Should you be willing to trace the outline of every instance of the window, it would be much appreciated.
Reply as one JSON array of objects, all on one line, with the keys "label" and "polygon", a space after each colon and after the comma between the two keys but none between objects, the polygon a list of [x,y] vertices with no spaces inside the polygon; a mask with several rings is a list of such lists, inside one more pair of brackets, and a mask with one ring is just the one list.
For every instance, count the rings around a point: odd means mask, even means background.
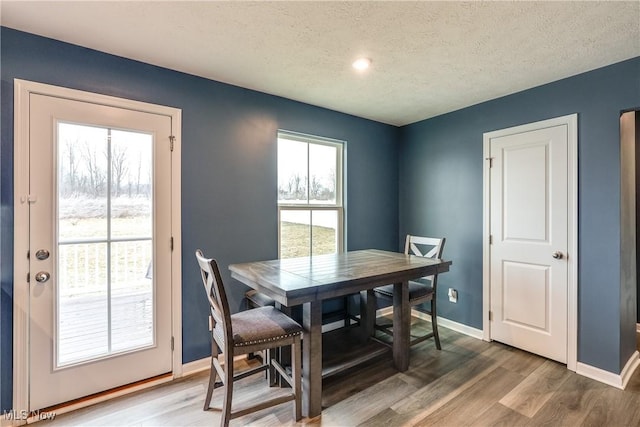
[{"label": "window", "polygon": [[338,253],[343,251],[343,156],[344,142],[281,131],[278,134],[278,200],[279,222],[279,257],[283,258]]}]

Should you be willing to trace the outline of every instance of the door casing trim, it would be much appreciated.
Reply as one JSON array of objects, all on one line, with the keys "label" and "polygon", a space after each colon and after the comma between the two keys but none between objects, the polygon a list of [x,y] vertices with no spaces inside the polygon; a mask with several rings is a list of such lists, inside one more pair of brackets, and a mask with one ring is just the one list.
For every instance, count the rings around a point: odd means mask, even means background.
[{"label": "door casing trim", "polygon": [[489,318],[490,304],[490,253],[491,247],[489,243],[490,235],[490,162],[490,142],[492,138],[530,131],[538,129],[563,125],[567,125],[568,149],[568,247],[569,252],[567,258],[568,268],[567,321],[567,368],[572,371],[576,371],[577,365],[577,316],[578,294],[578,133],[578,113],[564,116],[494,131],[483,134],[483,185],[483,339],[491,342],[491,335]]},{"label": "door casing trim", "polygon": [[13,313],[13,410],[29,409],[29,286],[27,279],[29,265],[25,255],[28,251],[29,229],[29,100],[30,94],[38,94],[79,101],[94,103],[166,116],[170,116],[172,123],[172,132],[175,139],[171,162],[172,176],[171,190],[172,194],[171,223],[173,240],[171,284],[172,312],[171,326],[174,345],[172,359],[172,377],[176,378],[182,376],[182,344],[181,281],[182,277],[181,240],[181,109],[158,105],[72,89],[19,79],[14,79],[14,256]]}]

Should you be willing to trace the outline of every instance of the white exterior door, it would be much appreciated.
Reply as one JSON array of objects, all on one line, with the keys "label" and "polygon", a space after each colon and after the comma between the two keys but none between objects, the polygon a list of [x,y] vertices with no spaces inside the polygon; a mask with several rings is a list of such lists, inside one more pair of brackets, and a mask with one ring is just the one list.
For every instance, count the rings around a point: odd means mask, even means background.
[{"label": "white exterior door", "polygon": [[29,409],[33,411],[172,371],[171,238],[171,152],[172,119],[168,116],[32,93],[29,100],[29,288]]},{"label": "white exterior door", "polygon": [[490,230],[489,259],[490,305],[489,318],[490,338],[567,364],[568,312],[568,261],[570,244],[569,239],[569,130],[566,124],[555,125],[544,124],[525,130],[515,128],[513,132],[506,131],[488,137],[490,169],[489,174],[489,223]]}]

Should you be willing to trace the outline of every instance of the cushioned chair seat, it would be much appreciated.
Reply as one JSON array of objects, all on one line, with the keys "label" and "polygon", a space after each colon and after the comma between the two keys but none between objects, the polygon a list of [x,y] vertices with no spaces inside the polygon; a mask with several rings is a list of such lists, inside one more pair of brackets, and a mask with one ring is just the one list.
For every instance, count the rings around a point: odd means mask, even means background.
[{"label": "cushioned chair seat", "polygon": [[[270,342],[293,336],[302,334],[302,327],[296,322],[280,311],[271,306],[267,306],[240,312],[231,315],[231,320],[233,327],[233,345],[237,347]],[[222,336],[223,332],[221,323],[218,323],[215,328],[214,334]]]},{"label": "cushioned chair seat", "polygon": [[[429,280],[423,279],[415,281],[409,281],[408,285],[409,295],[409,301],[417,298],[421,298],[433,293],[433,289]],[[391,285],[387,285],[375,288],[375,292],[384,296],[391,298],[393,298],[393,292],[394,284],[389,284]]]}]

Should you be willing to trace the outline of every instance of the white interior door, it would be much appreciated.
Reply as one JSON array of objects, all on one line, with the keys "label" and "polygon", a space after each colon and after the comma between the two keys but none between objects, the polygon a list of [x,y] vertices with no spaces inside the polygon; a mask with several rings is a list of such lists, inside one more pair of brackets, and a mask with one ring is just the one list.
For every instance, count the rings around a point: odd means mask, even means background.
[{"label": "white interior door", "polygon": [[490,171],[490,338],[562,362],[567,363],[568,293],[568,125],[558,125],[490,138],[490,156],[492,164]]},{"label": "white interior door", "polygon": [[31,93],[30,97],[29,142],[29,410],[36,410],[172,371],[171,324],[171,155],[170,147],[171,117],[109,106]]}]

